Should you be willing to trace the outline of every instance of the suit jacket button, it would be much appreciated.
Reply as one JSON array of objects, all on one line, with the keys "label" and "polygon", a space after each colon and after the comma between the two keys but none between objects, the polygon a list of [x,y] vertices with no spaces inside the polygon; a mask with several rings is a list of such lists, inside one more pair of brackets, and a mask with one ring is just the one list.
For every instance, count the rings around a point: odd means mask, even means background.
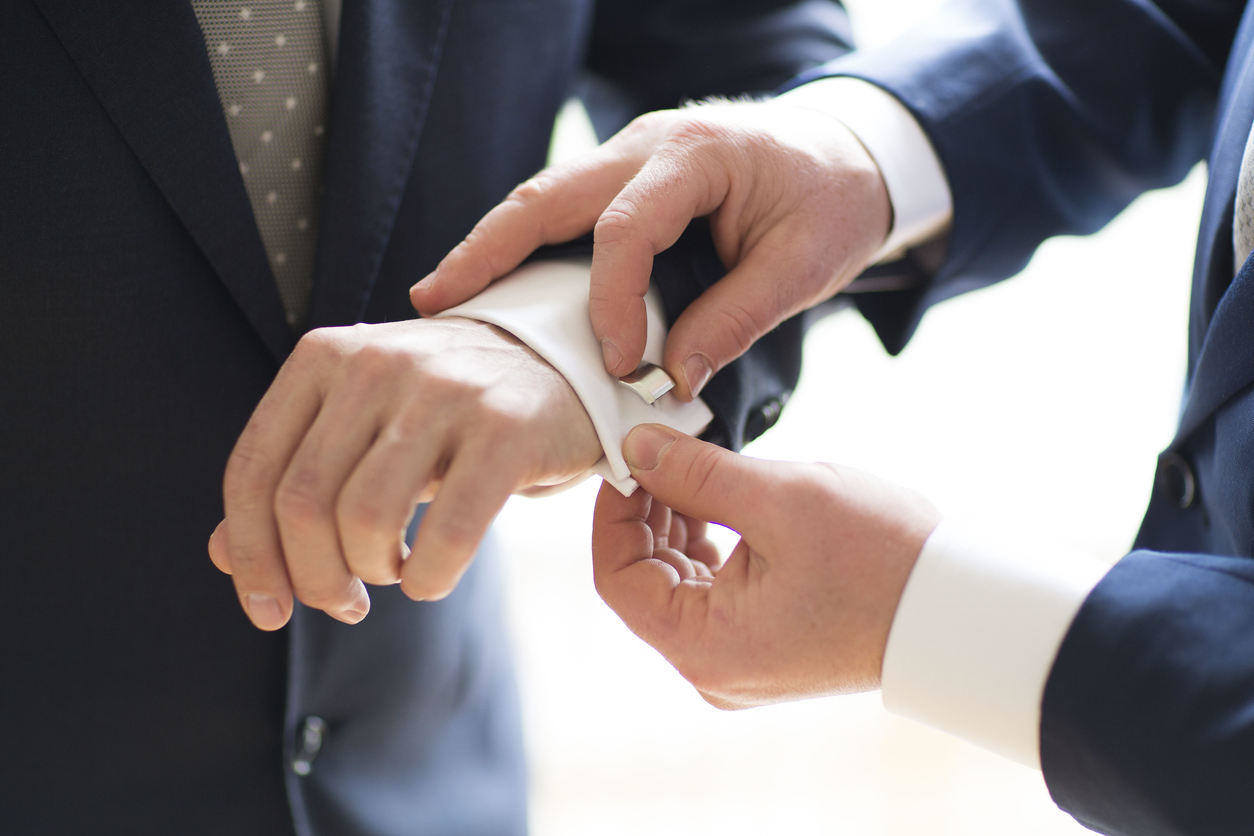
[{"label": "suit jacket button", "polygon": [[1160,457],[1157,479],[1160,488],[1168,499],[1180,510],[1186,510],[1196,505],[1197,493],[1196,477],[1188,460],[1178,452],[1168,451]]},{"label": "suit jacket button", "polygon": [[327,724],[324,719],[315,715],[310,715],[303,720],[297,732],[291,766],[293,772],[299,776],[307,776],[312,770],[313,762],[322,748],[327,728]]}]

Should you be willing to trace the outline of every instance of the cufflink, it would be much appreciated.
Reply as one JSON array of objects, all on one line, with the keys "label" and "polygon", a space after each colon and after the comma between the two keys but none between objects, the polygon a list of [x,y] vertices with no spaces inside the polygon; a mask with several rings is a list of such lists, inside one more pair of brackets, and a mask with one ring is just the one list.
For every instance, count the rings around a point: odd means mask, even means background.
[{"label": "cufflink", "polygon": [[674,388],[675,384],[671,377],[661,368],[653,364],[645,363],[633,372],[619,379],[619,383],[632,390],[647,404],[651,405]]}]

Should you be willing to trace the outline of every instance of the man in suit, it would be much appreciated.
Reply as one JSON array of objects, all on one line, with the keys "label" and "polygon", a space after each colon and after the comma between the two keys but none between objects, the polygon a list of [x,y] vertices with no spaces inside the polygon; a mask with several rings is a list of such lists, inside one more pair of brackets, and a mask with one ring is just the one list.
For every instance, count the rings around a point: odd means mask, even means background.
[{"label": "man in suit", "polygon": [[[824,0],[710,4],[365,0],[340,5],[313,0],[167,3],[14,0],[0,5],[0,326],[4,568],[4,777],[0,808],[5,833],[509,834],[525,830],[523,762],[492,561],[481,560],[447,601],[416,605],[392,585],[365,599],[362,581],[394,581],[414,532],[400,540],[416,499],[435,494],[437,507],[407,562],[406,592],[431,599],[447,594],[507,490],[559,480],[592,466],[601,445],[568,380],[500,328],[465,320],[414,322],[405,292],[506,190],[542,166],[555,114],[581,74],[591,73],[634,113],[697,96],[769,88],[848,49],[843,10]],[[787,388],[796,364],[765,359],[731,374],[713,420],[729,434],[744,435],[752,400]],[[666,299],[673,315],[717,277],[709,252],[694,247],[667,266],[684,291]],[[377,437],[403,483],[358,479],[355,506],[335,499]],[[226,518],[211,546],[215,562],[233,575],[239,598],[205,560],[205,541],[223,517],[221,486],[227,457]],[[319,571],[287,574],[288,553],[308,555]],[[530,308],[558,304],[540,275]],[[354,411],[377,422],[356,436],[344,417]],[[336,616],[294,604],[293,593]]]},{"label": "man in suit", "polygon": [[[435,309],[492,279],[474,264],[509,262],[533,243],[528,216],[561,204],[565,232],[596,223],[611,231],[593,261],[593,295],[609,311],[638,308],[648,261],[694,214],[707,214],[731,273],[673,324],[666,348],[667,367],[683,388],[698,389],[701,363],[717,369],[784,317],[841,288],[866,264],[904,254],[920,282],[856,301],[890,351],[900,350],[930,304],[1017,272],[1047,236],[1094,231],[1143,190],[1176,182],[1199,158],[1209,161],[1209,179],[1193,276],[1187,385],[1176,438],[1160,456],[1152,496],[1133,550],[1111,569],[1034,548],[1030,534],[1006,543],[942,520],[925,500],[848,469],[755,462],[657,425],[633,430],[623,449],[633,475],[654,498],[601,492],[593,544],[599,591],[635,631],[659,648],[712,702],[731,707],[881,686],[887,706],[1041,768],[1054,800],[1089,828],[1125,835],[1249,833],[1254,805],[1254,260],[1254,9],[1245,2],[1176,0],[961,0],[890,45],[839,59],[798,79],[795,87],[771,103],[688,110],[659,118],[580,165],[550,173],[528,211],[495,211],[483,222],[497,233],[496,243],[479,240],[414,296]],[[627,317],[597,315],[592,325],[631,364],[641,344]],[[729,523],[745,536],[725,565],[703,534],[707,519]],[[628,172],[625,189],[598,178],[606,171]],[[821,233],[809,221],[818,212],[828,223]],[[862,148],[840,140],[851,130]]]}]

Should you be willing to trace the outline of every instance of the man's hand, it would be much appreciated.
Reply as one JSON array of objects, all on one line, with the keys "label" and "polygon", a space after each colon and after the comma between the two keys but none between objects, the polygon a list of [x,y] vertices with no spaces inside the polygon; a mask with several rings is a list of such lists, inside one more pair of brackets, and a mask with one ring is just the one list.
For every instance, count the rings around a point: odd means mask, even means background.
[{"label": "man's hand", "polygon": [[785,319],[832,296],[863,271],[890,231],[891,207],[886,187],[873,159],[844,125],[827,115],[778,100],[751,104],[711,104],[647,114],[586,157],[545,171],[520,186],[485,217],[433,272],[410,291],[416,309],[428,315],[464,301],[513,269],[538,246],[568,240],[594,229],[590,314],[608,372],[620,377],[639,366],[646,341],[643,297],[649,286],[653,257],[673,245],[693,218],[709,215],[718,253],[731,272],[694,302],[671,327],[663,361],[683,397],[694,397],[712,374],[747,350],[753,342]]},{"label": "man's hand", "polygon": [[[740,456],[656,425],[635,428],[624,443],[624,453],[643,489],[628,499],[607,486],[598,495],[593,532],[594,576],[598,592],[634,633],[659,650],[708,701],[721,708],[739,708],[800,698],[878,688],[887,637],[903,588],[924,543],[940,518],[924,499],[858,471],[819,464],[774,463]],[[705,534],[705,521],[719,522],[739,531],[743,538],[724,564]]]},{"label": "man's hand", "polygon": [[[358,623],[368,612],[369,600],[364,584],[400,584],[412,599],[438,600],[454,589],[494,517],[513,490],[560,483],[588,469],[602,453],[591,422],[565,379],[523,344],[493,326],[460,318],[319,329],[303,338],[254,412],[229,459],[224,480],[225,519],[213,533],[208,549],[215,566],[232,576],[242,605],[257,628],[274,631],[288,622],[295,598],[346,623]],[[402,537],[418,503],[434,498],[410,555]]]}]

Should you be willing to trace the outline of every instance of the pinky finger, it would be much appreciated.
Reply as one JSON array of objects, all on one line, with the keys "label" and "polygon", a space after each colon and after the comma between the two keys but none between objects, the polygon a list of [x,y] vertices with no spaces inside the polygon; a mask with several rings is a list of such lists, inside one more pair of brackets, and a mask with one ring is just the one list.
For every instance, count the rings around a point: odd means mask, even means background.
[{"label": "pinky finger", "polygon": [[231,575],[232,571],[225,540],[225,529],[224,521],[219,523],[212,533],[208,543],[208,551],[211,562],[221,572],[227,575]]}]

